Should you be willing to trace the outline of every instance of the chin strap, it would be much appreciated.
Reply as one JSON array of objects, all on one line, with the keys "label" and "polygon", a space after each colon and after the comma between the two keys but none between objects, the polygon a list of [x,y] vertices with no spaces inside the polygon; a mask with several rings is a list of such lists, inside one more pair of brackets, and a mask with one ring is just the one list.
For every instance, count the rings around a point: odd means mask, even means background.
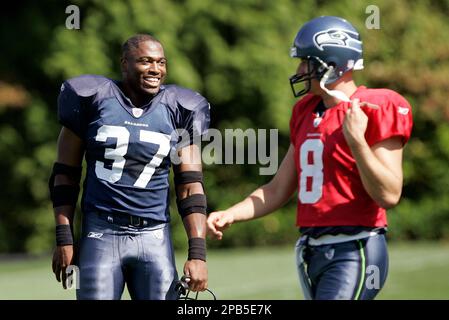
[{"label": "chin strap", "polygon": [[335,67],[331,66],[327,66],[326,64],[327,69],[328,69],[322,77],[320,81],[320,87],[329,95],[346,102],[351,102],[351,101],[344,92],[337,90],[330,90],[325,87],[325,84],[327,80],[332,73]]}]

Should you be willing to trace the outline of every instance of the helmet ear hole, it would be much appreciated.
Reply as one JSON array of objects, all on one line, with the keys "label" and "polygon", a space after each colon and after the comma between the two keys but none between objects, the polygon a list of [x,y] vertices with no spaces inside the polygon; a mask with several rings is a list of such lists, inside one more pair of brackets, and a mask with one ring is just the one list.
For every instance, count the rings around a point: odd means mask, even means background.
[{"label": "helmet ear hole", "polygon": [[319,74],[320,73],[321,73],[325,71],[326,67],[324,65],[320,65],[317,70]]}]

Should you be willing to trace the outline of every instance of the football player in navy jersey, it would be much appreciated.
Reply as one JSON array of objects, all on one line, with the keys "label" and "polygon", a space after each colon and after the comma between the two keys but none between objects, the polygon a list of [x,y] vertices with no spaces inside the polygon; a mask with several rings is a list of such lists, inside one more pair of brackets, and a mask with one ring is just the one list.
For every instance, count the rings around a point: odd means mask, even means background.
[{"label": "football player in navy jersey", "polygon": [[[185,227],[189,243],[188,258],[183,271],[189,280],[189,289],[200,292],[207,288],[206,243],[206,197],[204,193],[199,149],[193,140],[205,133],[209,125],[209,102],[199,94],[175,85],[163,85],[167,70],[167,63],[162,44],[151,36],[138,34],[129,39],[123,44],[121,61],[122,81],[117,81],[94,75],[84,75],[64,81],[58,100],[58,118],[62,126],[57,145],[57,157],[49,182],[49,187],[56,220],[56,247],[53,257],[52,267],[57,279],[66,287],[66,267],[74,264],[78,265],[80,282],[77,291],[77,299],[120,299],[126,283],[132,299],[176,299],[175,285],[178,279],[169,229],[169,169],[173,163],[178,209]],[[81,207],[83,213],[81,238],[78,246],[74,249],[73,230],[74,213],[78,197],[83,158],[86,165]],[[177,133],[180,129],[187,134],[187,139],[181,139]],[[172,163],[171,154],[176,156],[177,162]]]}]

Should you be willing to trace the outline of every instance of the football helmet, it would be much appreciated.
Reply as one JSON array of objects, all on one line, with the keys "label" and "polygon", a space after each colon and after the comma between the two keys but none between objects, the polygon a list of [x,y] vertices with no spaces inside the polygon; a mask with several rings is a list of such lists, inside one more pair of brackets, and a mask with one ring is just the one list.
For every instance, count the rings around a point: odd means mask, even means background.
[{"label": "football helmet", "polygon": [[[199,291],[195,293],[194,297],[189,297],[190,291],[188,283],[189,277],[184,275],[176,284],[175,287],[175,292],[176,290],[178,296],[177,300],[198,300],[199,295]],[[212,297],[213,300],[217,300],[215,294],[209,289],[204,290],[209,293]]]},{"label": "football helmet", "polygon": [[[333,16],[321,16],[310,21],[303,25],[297,34],[290,52],[291,57],[304,59],[308,64],[308,72],[303,74],[296,74],[290,77],[290,82],[295,98],[307,93],[310,89],[310,81],[313,79],[321,80],[326,73],[325,84],[330,84],[336,81],[345,73],[350,70],[363,70],[362,45],[361,37],[355,28],[346,20],[342,18]],[[295,88],[295,84],[307,81],[303,90],[298,91]]]}]

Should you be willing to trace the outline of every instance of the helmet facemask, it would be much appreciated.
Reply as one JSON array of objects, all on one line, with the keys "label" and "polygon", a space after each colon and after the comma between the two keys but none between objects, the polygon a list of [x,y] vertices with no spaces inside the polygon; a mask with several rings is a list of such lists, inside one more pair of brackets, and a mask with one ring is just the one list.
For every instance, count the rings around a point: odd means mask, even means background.
[{"label": "helmet facemask", "polygon": [[[317,57],[307,57],[308,66],[307,70],[311,70],[304,74],[300,75],[296,74],[290,77],[290,82],[293,93],[296,98],[309,92],[311,87],[311,80],[314,79],[318,80],[321,88],[324,91],[329,95],[339,99],[343,101],[350,102],[350,100],[342,91],[336,90],[332,90],[328,89],[325,85],[335,82],[339,78],[336,74],[335,68],[332,62],[328,64]],[[295,87],[300,83],[303,83],[305,82],[303,90],[297,91]]]},{"label": "helmet facemask", "polygon": [[[307,61],[307,68],[308,72],[300,75],[296,74],[289,78],[292,90],[295,97],[299,97],[309,92],[311,87],[311,79],[321,80],[324,74],[329,70],[329,66],[325,62],[320,59],[316,57],[312,57],[308,56],[309,57],[302,58]],[[302,87],[299,89],[298,91],[298,87]]]}]

